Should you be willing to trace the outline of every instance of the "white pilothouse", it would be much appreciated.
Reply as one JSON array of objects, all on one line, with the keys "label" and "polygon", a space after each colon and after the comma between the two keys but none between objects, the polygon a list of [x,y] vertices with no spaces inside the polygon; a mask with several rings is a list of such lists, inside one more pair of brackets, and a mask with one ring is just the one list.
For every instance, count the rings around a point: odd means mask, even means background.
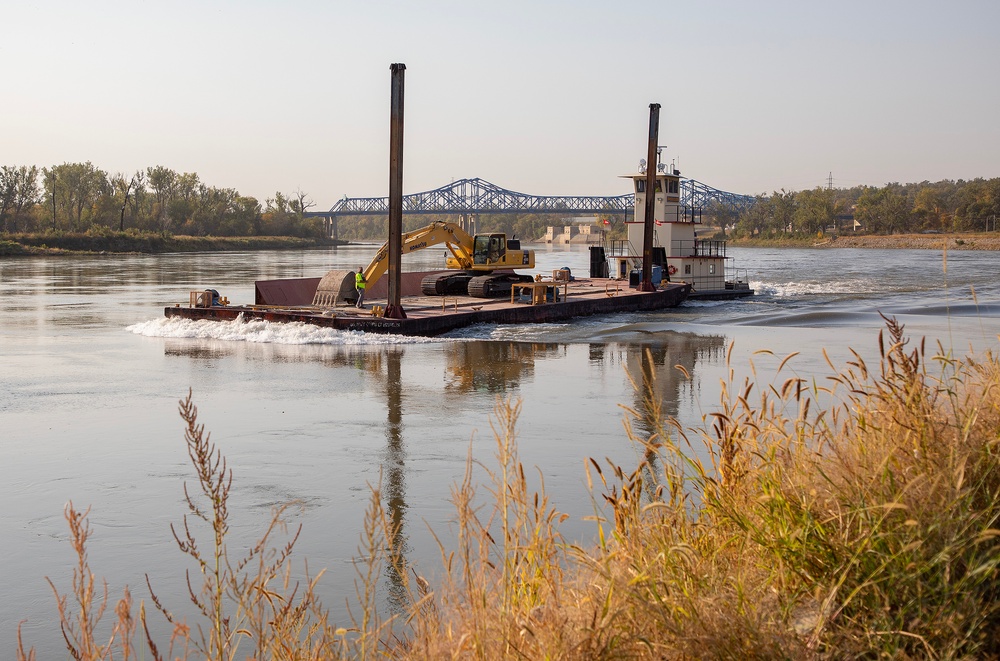
[{"label": "white pilothouse", "polygon": [[[727,255],[725,240],[697,238],[696,230],[701,224],[701,210],[681,204],[681,176],[678,170],[661,163],[654,177],[654,194],[653,261],[653,285],[663,281],[692,283],[690,298],[732,298],[752,295],[745,269],[736,269]],[[636,286],[641,275],[644,233],[644,219],[647,191],[646,161],[642,159],[638,173],[622,176],[632,181],[635,195],[635,204],[633,218],[626,221],[627,239],[606,240],[600,249],[604,256],[592,254],[592,271],[604,267],[605,273],[591,273],[592,276],[629,280],[630,286]]]}]

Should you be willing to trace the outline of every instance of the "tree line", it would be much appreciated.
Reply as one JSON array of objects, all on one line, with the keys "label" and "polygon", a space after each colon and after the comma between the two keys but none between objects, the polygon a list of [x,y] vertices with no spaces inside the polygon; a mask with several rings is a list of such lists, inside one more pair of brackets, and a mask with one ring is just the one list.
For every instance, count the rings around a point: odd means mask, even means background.
[{"label": "tree line", "polygon": [[[34,166],[0,166],[0,231],[7,233],[74,232],[125,230],[196,236],[288,236],[309,238],[326,237],[323,220],[303,215],[315,205],[302,190],[289,194],[277,193],[261,202],[234,189],[208,186],[194,173],[181,173],[160,165],[131,173],[107,173],[88,161],[41,168]],[[1000,178],[861,186],[845,189],[821,188],[799,191],[779,191],[758,197],[755,205],[737,216],[718,206],[705,209],[705,217],[731,228],[735,237],[778,238],[782,236],[812,236],[853,229],[855,222],[867,233],[884,234],[930,231],[953,232],[996,230],[1000,212]],[[530,241],[542,237],[548,227],[566,224],[565,214],[481,214],[478,219],[478,232],[501,232]],[[384,242],[388,229],[386,216],[352,217],[340,226],[341,239]],[[597,221],[613,236],[624,233],[620,214],[604,214]],[[430,215],[405,215],[404,232],[442,218]]]},{"label": "tree line", "polygon": [[881,187],[861,186],[846,189],[818,188],[795,192],[777,191],[769,196],[758,196],[756,204],[738,217],[733,228],[733,236],[769,238],[792,235],[806,236],[853,229],[856,220],[859,230],[874,234],[988,231],[997,229],[996,221],[1000,216],[1000,178],[986,179],[978,178],[973,180],[948,180],[905,184],[891,183]]},{"label": "tree line", "polygon": [[150,167],[131,173],[107,173],[88,161],[84,163],[65,163],[47,168],[32,166],[0,166],[0,230],[7,233],[60,232],[86,232],[94,229],[123,231],[128,230],[197,236],[274,236],[325,237],[323,221],[317,218],[305,218],[304,213],[315,204],[300,190],[288,195],[278,192],[262,204],[256,198],[242,195],[235,189],[210,186],[202,182],[196,173],[180,173],[163,166]]}]

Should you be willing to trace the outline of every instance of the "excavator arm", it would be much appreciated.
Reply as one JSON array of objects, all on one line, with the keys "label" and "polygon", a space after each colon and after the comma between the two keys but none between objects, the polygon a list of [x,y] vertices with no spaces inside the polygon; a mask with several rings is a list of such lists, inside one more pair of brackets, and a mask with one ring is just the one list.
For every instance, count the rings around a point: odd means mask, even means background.
[{"label": "excavator arm", "polygon": [[[426,227],[402,234],[401,253],[403,255],[444,243],[461,269],[471,269],[473,265],[474,238],[458,225],[446,222],[434,222]],[[389,255],[387,241],[380,247],[371,262],[362,270],[368,287],[372,286],[387,271]]]},{"label": "excavator arm", "polygon": [[[422,228],[402,234],[400,253],[404,255],[444,243],[452,255],[446,261],[446,268],[455,270],[455,275],[442,277],[438,273],[427,277],[433,280],[421,283],[422,291],[429,295],[452,293],[453,286],[458,286],[466,293],[479,297],[491,297],[510,292],[511,283],[531,278],[511,273],[512,268],[534,268],[534,251],[520,249],[519,244],[507,242],[504,234],[498,233],[472,236],[458,225],[447,222],[435,222]],[[312,305],[332,307],[338,302],[356,298],[354,271],[334,270],[329,272],[320,280]],[[388,269],[389,254],[388,243],[384,243],[367,266],[362,269],[367,287],[372,287]]]}]

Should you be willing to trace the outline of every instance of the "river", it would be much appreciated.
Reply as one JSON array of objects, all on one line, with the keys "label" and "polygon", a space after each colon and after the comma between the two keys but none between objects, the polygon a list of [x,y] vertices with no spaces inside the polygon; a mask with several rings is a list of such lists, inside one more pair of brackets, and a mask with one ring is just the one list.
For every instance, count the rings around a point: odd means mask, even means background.
[{"label": "river", "polygon": [[[564,324],[475,327],[434,339],[344,333],[298,325],[230,324],[163,319],[163,307],[186,301],[189,289],[215,288],[235,303],[253,302],[253,280],[318,276],[333,268],[353,268],[371,258],[373,245],[321,250],[235,253],[0,258],[0,457],[2,461],[0,543],[4,565],[0,580],[0,647],[11,657],[18,622],[25,618],[24,636],[46,658],[62,658],[55,604],[46,576],[66,592],[74,560],[62,511],[68,501],[91,510],[90,560],[97,576],[107,578],[112,599],[127,582],[137,600],[148,599],[144,573],[169,606],[184,611],[186,562],[169,533],[185,512],[182,483],[192,481],[176,404],[191,388],[200,416],[234,473],[232,511],[234,548],[253,543],[274,506],[295,501],[292,523],[304,525],[295,555],[313,570],[327,569],[319,591],[337,619],[344,621],[344,600],[354,596],[354,565],[369,488],[379,482],[401,525],[408,558],[432,574],[439,554],[430,529],[447,539],[451,515],[449,488],[464,472],[468,450],[488,465],[494,450],[489,418],[498,396],[521,399],[520,452],[525,466],[538,466],[554,505],[572,516],[563,529],[569,538],[587,542],[595,531],[583,467],[588,456],[634,465],[638,457],[623,431],[624,407],[639,404],[630,381],[654,366],[654,389],[666,412],[688,427],[698,425],[717,403],[730,345],[737,380],[755,370],[760,383],[769,383],[781,358],[794,351],[791,371],[819,381],[832,374],[822,352],[842,366],[854,349],[868,360],[876,360],[880,313],[897,317],[916,340],[924,336],[959,355],[998,349],[1000,286],[996,273],[1000,252],[839,249],[729,249],[738,267],[748,269],[756,297],[737,301],[688,303],[668,311],[587,318]],[[538,272],[564,267],[584,276],[590,260],[585,248],[536,246]],[[407,271],[438,267],[440,253],[430,251],[404,259]]]}]

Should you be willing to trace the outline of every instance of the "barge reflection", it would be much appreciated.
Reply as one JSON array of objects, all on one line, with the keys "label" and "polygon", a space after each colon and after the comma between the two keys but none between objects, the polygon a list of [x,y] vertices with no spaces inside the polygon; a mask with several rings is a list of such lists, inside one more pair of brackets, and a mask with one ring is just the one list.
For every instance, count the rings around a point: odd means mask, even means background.
[{"label": "barge reflection", "polygon": [[447,371],[450,376],[445,388],[465,392],[476,391],[492,393],[504,393],[510,390],[517,390],[523,381],[532,380],[536,359],[552,357],[566,353],[566,345],[551,343],[529,343],[506,341],[487,341],[483,342],[460,342],[449,346],[447,352]]}]

